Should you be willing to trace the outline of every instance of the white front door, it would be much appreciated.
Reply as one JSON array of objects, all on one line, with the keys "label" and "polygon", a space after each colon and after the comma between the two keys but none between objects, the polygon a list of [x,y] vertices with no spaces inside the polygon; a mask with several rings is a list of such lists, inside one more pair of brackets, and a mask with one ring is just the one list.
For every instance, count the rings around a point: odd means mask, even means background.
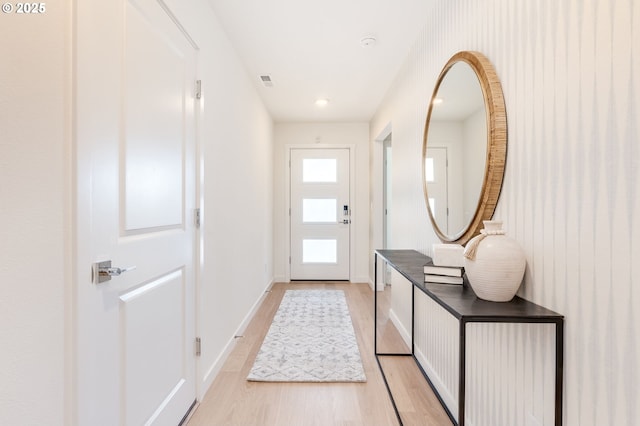
[{"label": "white front door", "polygon": [[332,149],[302,149],[292,148],[290,152],[290,218],[291,234],[290,246],[291,260],[290,275],[292,280],[348,280],[350,271],[350,225],[351,217],[350,194],[350,152],[348,148]]},{"label": "white front door", "polygon": [[[195,106],[196,50],[168,9],[155,0],[78,1],[76,21],[75,78],[75,109],[77,164],[77,279],[75,307],[75,413],[77,425],[177,425],[196,399],[195,361],[195,245],[196,231],[193,218],[195,206]],[[96,263],[110,260],[114,277],[99,283]]]}]

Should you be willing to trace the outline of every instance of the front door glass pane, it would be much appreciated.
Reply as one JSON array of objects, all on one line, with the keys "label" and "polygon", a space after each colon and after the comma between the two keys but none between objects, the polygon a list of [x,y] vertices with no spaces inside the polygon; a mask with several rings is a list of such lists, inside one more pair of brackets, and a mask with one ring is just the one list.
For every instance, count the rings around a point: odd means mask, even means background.
[{"label": "front door glass pane", "polygon": [[337,240],[333,239],[303,239],[303,263],[337,263]]},{"label": "front door glass pane", "polygon": [[337,182],[337,159],[318,159],[308,158],[303,160],[303,183],[324,183]]},{"label": "front door glass pane", "polygon": [[303,223],[336,223],[337,219],[337,199],[303,199]]}]

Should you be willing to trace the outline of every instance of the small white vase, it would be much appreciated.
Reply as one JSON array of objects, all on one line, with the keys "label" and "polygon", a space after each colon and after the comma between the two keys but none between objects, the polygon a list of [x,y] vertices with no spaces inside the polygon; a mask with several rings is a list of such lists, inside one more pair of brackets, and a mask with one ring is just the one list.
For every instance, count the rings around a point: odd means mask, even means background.
[{"label": "small white vase", "polygon": [[506,236],[502,226],[502,221],[483,221],[484,227],[480,234],[468,242],[464,254],[464,265],[468,281],[478,297],[485,300],[497,302],[506,302],[511,300],[516,293],[523,279],[526,263],[524,252],[515,240]]}]

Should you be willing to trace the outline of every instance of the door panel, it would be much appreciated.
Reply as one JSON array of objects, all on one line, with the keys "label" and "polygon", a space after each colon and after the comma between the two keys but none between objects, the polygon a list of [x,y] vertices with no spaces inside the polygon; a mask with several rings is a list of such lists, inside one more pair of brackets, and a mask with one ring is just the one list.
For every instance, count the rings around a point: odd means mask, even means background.
[{"label": "door panel", "polygon": [[78,6],[77,88],[76,92],[78,161],[78,239],[80,272],[89,267],[88,263],[111,260],[114,267],[137,267],[105,282],[79,282],[77,293],[77,423],[96,425],[177,425],[196,399],[195,360],[195,228],[192,220],[195,204],[195,106],[196,50],[173,16],[156,0],[126,0],[115,2],[84,2]]},{"label": "door panel", "polygon": [[291,280],[349,280],[350,222],[349,149],[290,149],[291,167],[290,181],[291,195],[291,240],[290,244],[291,256]]},{"label": "door panel", "polygon": [[122,333],[120,337],[125,359],[123,375],[125,381],[124,390],[127,397],[126,416],[126,424],[134,425],[143,424],[156,414],[160,414],[171,402],[171,398],[186,384],[185,377],[188,373],[184,368],[188,361],[182,347],[187,338],[183,325],[186,314],[183,299],[185,292],[184,270],[179,270],[127,291],[120,295],[120,306]]},{"label": "door panel", "polygon": [[126,26],[125,119],[124,157],[125,211],[125,229],[130,230],[183,224],[182,207],[183,192],[184,114],[186,96],[184,84],[185,80],[185,55],[170,37],[151,20],[158,19],[148,12],[139,10],[134,3],[129,3]]}]

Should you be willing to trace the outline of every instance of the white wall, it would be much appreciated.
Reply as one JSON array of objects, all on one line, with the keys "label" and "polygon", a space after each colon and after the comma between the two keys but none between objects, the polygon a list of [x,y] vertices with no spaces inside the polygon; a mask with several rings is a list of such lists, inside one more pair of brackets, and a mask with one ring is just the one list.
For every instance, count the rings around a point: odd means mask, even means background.
[{"label": "white wall", "polygon": [[3,13],[0,19],[0,53],[2,60],[0,71],[0,346],[0,425],[35,424],[60,425],[69,423],[65,415],[65,351],[69,345],[70,305],[67,298],[70,273],[70,191],[69,79],[69,2],[56,2],[44,15],[32,16]]},{"label": "white wall", "polygon": [[284,281],[288,275],[288,260],[286,256],[288,252],[287,227],[288,208],[285,193],[287,186],[288,168],[285,164],[287,145],[320,145],[324,147],[335,145],[355,145],[355,190],[352,194],[352,225],[355,229],[355,239],[354,256],[351,260],[351,282],[369,282],[368,268],[369,264],[369,177],[368,169],[369,159],[369,140],[368,125],[364,123],[276,123],[274,127],[274,168],[274,276],[276,281]]},{"label": "white wall", "polygon": [[200,279],[198,333],[202,340],[202,354],[199,363],[200,394],[207,389],[224,361],[224,357],[233,346],[234,336],[241,332],[247,318],[272,281],[273,221],[273,123],[256,90],[251,77],[246,72],[213,11],[205,0],[186,2],[174,0],[168,3],[189,30],[200,49],[198,61],[203,90],[203,107],[199,119],[201,128],[200,139],[203,160],[201,166],[202,211],[203,215],[201,257],[203,261]]},{"label": "white wall", "polygon": [[[527,254],[528,267],[521,296],[565,315],[564,425],[635,425],[640,414],[640,337],[640,322],[634,308],[640,305],[640,292],[635,284],[633,265],[640,255],[640,149],[640,113],[637,100],[640,96],[640,9],[634,1],[565,1],[514,2],[510,0],[440,1],[397,79],[371,123],[371,135],[376,135],[391,122],[394,140],[394,247],[414,248],[426,253],[437,239],[426,216],[420,181],[420,147],[429,98],[442,66],[458,50],[481,50],[493,63],[502,82],[508,117],[509,141],[504,184],[495,217],[504,220],[508,234],[517,239]],[[516,335],[509,334],[507,356],[517,356]],[[544,372],[533,369],[533,377]]]}]

